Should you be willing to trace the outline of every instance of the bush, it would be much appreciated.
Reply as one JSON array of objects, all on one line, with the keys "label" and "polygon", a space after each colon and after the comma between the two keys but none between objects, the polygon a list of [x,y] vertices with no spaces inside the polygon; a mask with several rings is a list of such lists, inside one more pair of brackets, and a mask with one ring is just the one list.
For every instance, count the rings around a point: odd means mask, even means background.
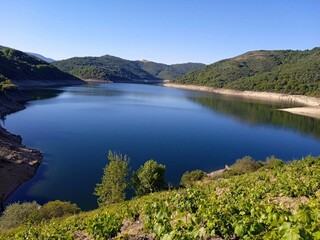
[{"label": "bush", "polygon": [[28,222],[35,222],[38,220],[39,212],[40,205],[35,202],[27,202],[25,203],[14,203],[8,206],[7,207],[0,218],[0,229],[9,229],[17,227],[24,224]]},{"label": "bush", "polygon": [[246,156],[242,158],[237,160],[232,166],[231,164],[229,171],[233,174],[242,174],[255,171],[261,167],[263,166],[263,164],[259,162],[256,162],[253,158],[249,156]]},{"label": "bush", "polygon": [[149,160],[135,172],[133,173],[132,180],[132,184],[135,191],[138,196],[140,196],[159,191],[164,189],[166,184],[165,179],[165,166],[161,164],[159,164],[154,160]]},{"label": "bush", "polygon": [[108,214],[104,214],[96,217],[88,221],[88,231],[93,235],[95,239],[104,239],[108,238],[115,237],[120,230],[122,225],[122,219],[113,215]]},{"label": "bush", "polygon": [[284,165],[284,162],[280,159],[277,158],[273,156],[269,157],[267,157],[265,162],[264,163],[264,167],[269,168],[274,168],[279,167]]},{"label": "bush", "polygon": [[181,178],[180,185],[185,187],[189,187],[193,186],[196,181],[198,181],[202,180],[206,173],[201,170],[195,170],[190,172],[188,171],[183,174]]},{"label": "bush", "polygon": [[13,89],[17,88],[17,86],[13,84],[10,80],[6,78],[2,75],[0,73],[0,91],[4,91],[6,90]]},{"label": "bush", "polygon": [[65,215],[72,215],[80,212],[82,210],[75,204],[73,204],[69,202],[64,202],[57,200],[56,201],[52,201],[45,204],[40,208],[40,215],[41,219],[45,219],[45,220],[53,218],[61,217]]}]

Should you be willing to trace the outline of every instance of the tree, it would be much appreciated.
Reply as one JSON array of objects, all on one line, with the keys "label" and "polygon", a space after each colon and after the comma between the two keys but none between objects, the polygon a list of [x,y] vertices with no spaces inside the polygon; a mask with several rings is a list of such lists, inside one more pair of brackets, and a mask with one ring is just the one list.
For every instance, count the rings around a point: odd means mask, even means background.
[{"label": "tree", "polygon": [[104,172],[101,183],[97,184],[95,188],[94,194],[98,197],[98,202],[99,206],[104,206],[113,203],[121,202],[125,200],[125,191],[128,186],[126,178],[127,178],[129,172],[128,163],[129,165],[129,160],[127,156],[123,156],[120,154],[113,153],[109,150],[108,157],[110,161],[104,168]]},{"label": "tree", "polygon": [[138,196],[146,195],[146,194],[159,191],[165,188],[166,183],[165,180],[165,166],[161,164],[159,164],[154,160],[149,160],[135,172],[133,173],[132,180],[132,184],[135,191]]}]

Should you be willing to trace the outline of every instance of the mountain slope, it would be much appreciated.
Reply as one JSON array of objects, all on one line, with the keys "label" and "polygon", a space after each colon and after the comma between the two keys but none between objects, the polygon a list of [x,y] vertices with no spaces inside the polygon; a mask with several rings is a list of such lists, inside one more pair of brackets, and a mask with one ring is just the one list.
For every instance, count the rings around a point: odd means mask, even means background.
[{"label": "mountain slope", "polygon": [[17,50],[9,48],[1,47],[0,54],[0,77],[4,80],[8,79],[12,82],[19,86],[44,86],[61,85],[80,84],[84,82],[81,80],[67,73],[61,71],[55,67],[45,62],[27,54]]},{"label": "mountain slope", "polygon": [[311,50],[299,51],[288,50],[270,51],[254,51],[229,59],[223,60],[207,66],[197,71],[192,72],[176,79],[176,83],[202,85],[222,88],[228,88],[242,90],[266,91],[293,94],[300,94],[314,96],[320,96],[320,48],[315,48]]},{"label": "mountain slope", "polygon": [[195,70],[205,65],[203,64],[189,63],[185,64],[169,65],[146,61],[131,61],[108,55],[105,55],[101,57],[77,57],[51,63],[61,70],[83,79],[93,79],[117,81],[141,81],[145,80],[154,81],[165,79],[173,79],[186,73],[191,70]]},{"label": "mountain slope", "polygon": [[157,78],[139,67],[135,62],[126,60],[120,58],[107,55],[100,57],[76,57],[65,60],[59,61],[52,63],[53,66],[55,66],[61,70],[83,79],[98,79],[103,80],[122,81],[145,80],[157,80]]},{"label": "mountain slope", "polygon": [[42,55],[36,53],[26,52],[27,54],[35,57],[48,63],[54,62],[56,60],[49,58],[45,57]]},{"label": "mountain slope", "polygon": [[169,65],[147,61],[136,61],[139,66],[146,71],[160,79],[169,80],[175,79],[175,78],[183,75],[191,71],[197,70],[205,66],[205,64],[197,63],[189,63],[177,64]]}]

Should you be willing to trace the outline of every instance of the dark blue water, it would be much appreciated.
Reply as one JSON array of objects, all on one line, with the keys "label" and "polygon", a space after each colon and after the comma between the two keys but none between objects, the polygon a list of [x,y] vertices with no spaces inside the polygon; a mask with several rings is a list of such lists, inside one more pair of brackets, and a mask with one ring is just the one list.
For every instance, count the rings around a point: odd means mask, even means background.
[{"label": "dark blue water", "polygon": [[74,202],[84,209],[96,208],[96,197],[92,194],[96,183],[100,182],[103,168],[108,161],[106,157],[109,150],[129,155],[131,168],[135,170],[147,160],[153,159],[167,166],[167,180],[174,185],[178,184],[181,176],[186,171],[200,169],[207,171],[221,168],[248,154],[258,160],[274,155],[285,160],[300,158],[309,154],[320,155],[320,121],[276,110],[281,104],[268,104],[218,97],[207,93],[187,91],[156,86],[128,84],[90,84],[92,85],[62,88],[60,93],[54,92],[57,97],[30,102],[25,110],[7,116],[5,126],[10,132],[21,135],[25,145],[41,150],[45,156],[36,176],[31,180],[20,187],[7,202],[36,200],[40,203],[56,199]]}]

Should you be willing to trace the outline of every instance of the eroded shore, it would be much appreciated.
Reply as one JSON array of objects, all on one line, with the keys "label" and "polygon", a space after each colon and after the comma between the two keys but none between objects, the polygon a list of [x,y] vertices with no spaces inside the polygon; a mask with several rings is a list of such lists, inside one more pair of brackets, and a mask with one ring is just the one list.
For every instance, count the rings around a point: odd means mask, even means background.
[{"label": "eroded shore", "polygon": [[[34,176],[42,158],[41,153],[37,150],[28,148],[22,144],[22,137],[10,133],[2,127],[0,127],[0,208],[3,208],[3,205],[7,198],[22,184]],[[30,99],[19,90],[5,92],[0,94],[0,117],[2,118],[6,115],[23,109],[25,108],[24,103]]]},{"label": "eroded shore", "polygon": [[211,87],[194,85],[189,85],[179,84],[168,82],[161,84],[166,87],[170,87],[189,90],[202,91],[209,92],[217,94],[232,96],[249,99],[261,100],[272,101],[280,101],[278,102],[284,101],[289,102],[293,104],[298,104],[306,106],[304,107],[295,107],[291,108],[279,109],[280,110],[289,112],[295,114],[302,115],[315,118],[320,119],[320,98],[304,96],[300,95],[294,95],[275,93],[264,92],[246,91],[240,91],[228,89],[219,89]]},{"label": "eroded shore", "polygon": [[[0,210],[2,210],[5,202],[8,198],[19,186],[33,177],[36,173],[42,159],[42,155],[39,150],[28,148],[22,144],[22,138],[9,132],[1,126],[0,127]],[[8,114],[19,111],[25,108],[25,102],[33,100],[20,90],[20,88],[50,87],[78,85],[85,84],[87,83],[79,79],[71,80],[62,80],[51,81],[53,80],[27,80],[11,81],[19,87],[19,88],[10,89],[0,93],[0,118],[3,119]]]}]

